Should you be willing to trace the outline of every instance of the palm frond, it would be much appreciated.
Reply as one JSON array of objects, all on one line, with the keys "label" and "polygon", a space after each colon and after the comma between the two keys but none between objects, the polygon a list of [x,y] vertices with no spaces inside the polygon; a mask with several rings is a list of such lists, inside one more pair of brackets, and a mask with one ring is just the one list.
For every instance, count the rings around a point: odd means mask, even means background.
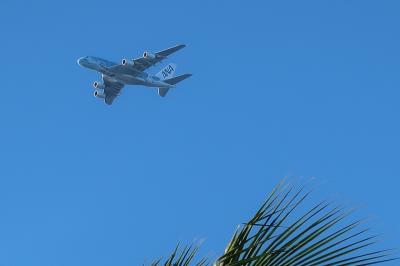
[{"label": "palm frond", "polygon": [[[163,263],[161,259],[160,259],[151,263],[151,266],[187,266],[191,265],[193,264],[191,264],[199,248],[198,246],[187,246],[182,249],[179,248],[179,244],[177,246],[170,256]],[[193,265],[199,266],[208,266],[207,259],[203,258],[195,264]]]},{"label": "palm frond", "polygon": [[250,220],[236,230],[224,253],[216,262],[215,266],[307,266],[328,265],[332,266],[371,265],[396,259],[391,257],[390,250],[379,250],[371,251],[370,247],[376,243],[376,237],[368,235],[368,229],[359,229],[363,222],[359,220],[347,222],[348,218],[354,212],[329,202],[321,202],[305,211],[299,208],[311,194],[302,187],[297,189],[295,185],[286,185],[283,180],[272,192],[262,206]]}]

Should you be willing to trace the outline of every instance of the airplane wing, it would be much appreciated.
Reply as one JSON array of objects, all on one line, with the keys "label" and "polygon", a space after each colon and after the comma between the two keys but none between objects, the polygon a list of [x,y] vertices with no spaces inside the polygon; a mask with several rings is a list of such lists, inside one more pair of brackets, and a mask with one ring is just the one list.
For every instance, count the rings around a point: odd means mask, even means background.
[{"label": "airplane wing", "polygon": [[124,86],[125,85],[121,83],[113,80],[109,77],[104,75],[102,76],[105,87],[104,89],[105,99],[105,103],[109,105],[111,105],[114,100],[119,94]]},{"label": "airplane wing", "polygon": [[165,59],[170,55],[185,47],[185,45],[176,45],[176,46],[157,52],[154,54],[150,54],[152,53],[145,52],[143,57],[137,58],[132,60],[133,64],[119,65],[115,65],[117,66],[110,67],[111,70],[124,73],[131,72],[131,71],[136,72],[142,72],[148,68],[160,62]]}]

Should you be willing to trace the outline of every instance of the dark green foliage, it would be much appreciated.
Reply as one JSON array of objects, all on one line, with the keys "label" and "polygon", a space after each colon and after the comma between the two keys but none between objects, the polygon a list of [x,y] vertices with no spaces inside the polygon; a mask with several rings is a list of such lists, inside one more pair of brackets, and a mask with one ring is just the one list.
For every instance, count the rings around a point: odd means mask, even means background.
[{"label": "dark green foliage", "polygon": [[[194,257],[198,250],[198,246],[194,247],[185,247],[182,251],[178,252],[179,250],[179,244],[174,251],[170,256],[165,262],[161,262],[161,260],[156,261],[151,264],[151,266],[186,266],[191,265],[190,263],[192,262]],[[203,259],[193,265],[200,266],[204,266],[208,265],[206,259]]]},{"label": "dark green foliage", "polygon": [[[352,212],[328,202],[322,202],[305,209],[302,205],[311,192],[304,192],[303,188],[298,189],[293,185],[286,185],[283,181],[274,189],[265,202],[252,218],[235,232],[223,255],[213,264],[217,266],[315,266],[319,265],[334,266],[355,266],[370,265],[395,260],[391,255],[389,250],[370,250],[376,242],[376,237],[368,235],[368,229],[361,228],[361,220],[349,220],[349,216]],[[198,248],[184,248],[178,257],[178,247],[163,265],[189,265]],[[202,266],[207,264],[204,259],[195,265]],[[159,265],[160,261],[151,265]]]}]

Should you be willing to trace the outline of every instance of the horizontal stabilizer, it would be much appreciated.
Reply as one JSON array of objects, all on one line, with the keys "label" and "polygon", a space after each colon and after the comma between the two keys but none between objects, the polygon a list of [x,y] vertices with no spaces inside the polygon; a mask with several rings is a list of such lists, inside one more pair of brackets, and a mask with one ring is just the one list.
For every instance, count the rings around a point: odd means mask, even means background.
[{"label": "horizontal stabilizer", "polygon": [[164,97],[165,97],[169,89],[170,88],[158,88],[158,92],[159,96]]},{"label": "horizontal stabilizer", "polygon": [[178,76],[168,79],[163,80],[163,82],[168,83],[166,84],[174,85],[178,83],[191,76],[193,75],[191,74],[185,74]]}]

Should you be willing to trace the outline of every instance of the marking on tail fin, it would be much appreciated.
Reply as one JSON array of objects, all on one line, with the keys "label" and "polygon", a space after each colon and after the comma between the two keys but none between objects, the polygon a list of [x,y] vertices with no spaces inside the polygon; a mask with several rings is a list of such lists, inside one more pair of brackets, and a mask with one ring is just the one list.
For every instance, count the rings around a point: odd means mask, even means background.
[{"label": "marking on tail fin", "polygon": [[169,66],[163,70],[162,73],[164,79],[170,75],[174,70],[172,66],[171,65],[167,65]]},{"label": "marking on tail fin", "polygon": [[167,79],[172,78],[176,69],[176,65],[172,63],[170,64],[169,64],[165,67],[159,72],[155,75],[159,78],[163,80]]}]

